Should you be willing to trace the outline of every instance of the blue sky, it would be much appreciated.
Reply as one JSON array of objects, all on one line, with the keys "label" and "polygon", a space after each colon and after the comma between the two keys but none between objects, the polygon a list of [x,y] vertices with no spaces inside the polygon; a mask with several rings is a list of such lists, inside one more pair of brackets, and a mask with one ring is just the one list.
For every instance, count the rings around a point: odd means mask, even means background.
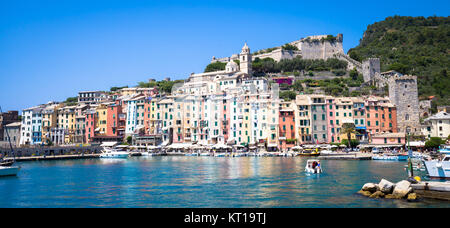
[{"label": "blue sky", "polygon": [[89,90],[108,90],[113,86],[135,86],[140,81],[147,81],[150,77],[159,80],[165,77],[176,79],[183,79],[193,72],[202,72],[212,56],[225,57],[239,52],[246,40],[252,51],[277,46],[311,35],[344,33],[344,51],[357,45],[368,25],[392,15],[411,16],[449,16],[450,1],[374,1],[370,6],[362,1],[298,1],[136,1],[132,0],[122,1],[110,0],[106,1],[84,0],[47,1],[0,0],[0,104],[4,110],[19,110],[53,100],[61,101],[69,97],[76,96],[78,91]]}]

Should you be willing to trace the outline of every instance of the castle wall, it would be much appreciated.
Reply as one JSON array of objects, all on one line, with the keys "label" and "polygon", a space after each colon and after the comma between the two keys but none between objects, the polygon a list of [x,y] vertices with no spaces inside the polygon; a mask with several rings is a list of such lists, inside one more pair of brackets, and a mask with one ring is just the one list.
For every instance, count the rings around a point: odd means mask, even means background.
[{"label": "castle wall", "polygon": [[254,60],[257,58],[263,59],[264,58],[271,58],[275,60],[275,61],[279,61],[283,59],[292,59],[296,57],[297,56],[301,55],[301,52],[299,51],[294,51],[278,49],[269,53],[265,53],[252,56],[253,61]]},{"label": "castle wall", "polygon": [[324,41],[316,40],[318,41],[303,41],[298,43],[297,46],[301,51],[302,55],[302,58],[307,59],[324,59],[333,58],[335,54],[340,53],[344,53],[343,49],[343,45],[342,42],[336,41],[332,42]]},{"label": "castle wall", "polygon": [[364,82],[367,82],[372,81],[375,79],[375,75],[378,73],[379,74],[381,73],[380,66],[380,62],[379,58],[370,58],[362,62],[362,75],[363,73]]}]

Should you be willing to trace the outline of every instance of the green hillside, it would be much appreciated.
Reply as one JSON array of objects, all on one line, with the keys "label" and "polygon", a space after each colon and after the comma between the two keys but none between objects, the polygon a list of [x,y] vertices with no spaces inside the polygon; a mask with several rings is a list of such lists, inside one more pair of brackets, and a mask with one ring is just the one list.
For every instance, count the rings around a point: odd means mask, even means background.
[{"label": "green hillside", "polygon": [[404,74],[414,75],[418,76],[419,97],[424,97],[434,95],[437,99],[434,105],[450,105],[450,79],[448,67],[450,66],[450,17],[414,17],[394,16],[368,26],[358,46],[349,50],[348,54],[353,58],[360,61],[370,57],[379,57],[381,61],[381,71],[395,70]]}]

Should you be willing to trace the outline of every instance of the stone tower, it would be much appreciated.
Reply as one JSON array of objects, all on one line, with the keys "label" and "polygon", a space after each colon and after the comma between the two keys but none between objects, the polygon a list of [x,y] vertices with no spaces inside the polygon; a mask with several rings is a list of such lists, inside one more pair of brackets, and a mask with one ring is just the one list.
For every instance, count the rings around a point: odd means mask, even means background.
[{"label": "stone tower", "polygon": [[375,74],[379,74],[381,73],[380,66],[380,59],[378,58],[370,58],[362,62],[362,75],[363,73],[364,82],[372,82],[374,79]]},{"label": "stone tower", "polygon": [[251,74],[251,64],[252,58],[251,56],[249,46],[248,48],[247,43],[245,43],[245,44],[243,47],[239,56],[240,64],[240,71],[247,74]]},{"label": "stone tower", "polygon": [[418,91],[417,84],[417,76],[401,75],[397,74],[388,78],[389,94],[390,101],[396,106],[397,110],[397,124],[399,132],[411,133],[415,133],[420,132],[419,109]]}]

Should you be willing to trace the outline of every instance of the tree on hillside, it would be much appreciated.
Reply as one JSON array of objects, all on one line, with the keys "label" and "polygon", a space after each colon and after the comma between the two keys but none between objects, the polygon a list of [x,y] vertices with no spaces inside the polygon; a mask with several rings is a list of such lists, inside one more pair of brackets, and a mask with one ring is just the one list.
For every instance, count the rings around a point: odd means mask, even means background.
[{"label": "tree on hillside", "polygon": [[208,64],[204,71],[206,73],[208,72],[221,71],[225,70],[225,67],[227,63],[223,62],[216,62]]},{"label": "tree on hillside", "polygon": [[292,91],[281,91],[279,95],[280,98],[286,101],[288,101],[295,100],[296,98],[296,94],[297,96],[296,92]]},{"label": "tree on hillside", "polygon": [[381,71],[394,70],[404,74],[413,75],[418,76],[418,88],[419,96],[435,96],[434,104],[441,105],[450,105],[450,90],[442,88],[450,84],[450,78],[446,73],[450,65],[450,58],[448,52],[450,49],[450,17],[416,17],[394,16],[368,26],[358,46],[349,50],[348,53],[350,57],[356,60],[361,61],[371,57],[375,57],[380,58]]}]

